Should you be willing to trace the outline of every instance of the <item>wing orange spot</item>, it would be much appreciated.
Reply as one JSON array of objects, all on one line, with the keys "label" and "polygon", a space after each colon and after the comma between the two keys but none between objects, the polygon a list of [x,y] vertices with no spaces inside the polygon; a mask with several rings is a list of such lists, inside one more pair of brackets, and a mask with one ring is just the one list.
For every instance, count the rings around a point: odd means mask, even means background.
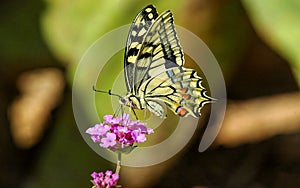
[{"label": "wing orange spot", "polygon": [[192,96],[188,94],[181,94],[183,98],[188,99]]},{"label": "wing orange spot", "polygon": [[186,88],[181,88],[180,90],[184,93],[186,93],[188,89]]},{"label": "wing orange spot", "polygon": [[180,116],[185,116],[188,112],[185,108],[181,107],[179,107],[176,111],[176,113]]}]

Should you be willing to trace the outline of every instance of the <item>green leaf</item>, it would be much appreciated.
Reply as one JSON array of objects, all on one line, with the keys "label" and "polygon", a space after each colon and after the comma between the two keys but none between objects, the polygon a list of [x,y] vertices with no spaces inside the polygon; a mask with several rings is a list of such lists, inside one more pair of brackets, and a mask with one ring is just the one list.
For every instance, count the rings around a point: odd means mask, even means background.
[{"label": "green leaf", "polygon": [[300,52],[299,48],[300,40],[300,0],[262,0],[242,0],[243,3],[255,28],[257,32],[266,43],[268,44],[283,57],[289,61],[296,77],[299,85],[300,85]]}]

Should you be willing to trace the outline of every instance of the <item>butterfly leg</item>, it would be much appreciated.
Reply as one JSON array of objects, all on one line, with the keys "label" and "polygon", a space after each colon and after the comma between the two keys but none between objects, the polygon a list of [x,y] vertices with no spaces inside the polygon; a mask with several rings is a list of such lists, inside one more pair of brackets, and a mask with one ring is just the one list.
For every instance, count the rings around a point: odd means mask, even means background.
[{"label": "butterfly leg", "polygon": [[135,108],[131,108],[135,116],[136,120],[138,120],[138,118],[134,109]]},{"label": "butterfly leg", "polygon": [[122,106],[123,105],[119,105],[119,106],[115,112],[113,116],[114,117],[118,116],[118,115],[121,109],[121,111],[123,111]]}]

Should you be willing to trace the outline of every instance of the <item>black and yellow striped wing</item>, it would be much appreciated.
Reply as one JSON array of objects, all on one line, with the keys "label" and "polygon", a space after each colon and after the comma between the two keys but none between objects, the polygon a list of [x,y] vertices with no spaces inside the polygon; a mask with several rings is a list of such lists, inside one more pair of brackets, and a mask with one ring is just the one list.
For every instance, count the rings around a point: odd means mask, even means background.
[{"label": "black and yellow striped wing", "polygon": [[167,68],[178,66],[182,66],[184,63],[183,53],[179,44],[179,43],[174,26],[172,14],[170,11],[166,11],[159,16],[153,4],[146,7],[138,14],[133,23],[130,30],[125,51],[125,77],[127,88],[129,92],[136,93],[140,85],[151,76],[163,71]]},{"label": "black and yellow striped wing", "polygon": [[195,117],[200,117],[200,110],[204,104],[212,100],[205,94],[206,90],[201,84],[202,80],[197,74],[195,70],[184,68],[184,55],[177,36],[171,11],[166,11],[158,16],[156,9],[150,4],[140,12],[133,23],[128,37],[125,58],[125,78],[128,91],[144,102],[149,110],[160,117],[166,117],[166,113],[163,107],[164,103],[175,113],[181,116],[185,116],[189,114]]},{"label": "black and yellow striped wing", "polygon": [[202,78],[200,78],[195,70],[182,67],[174,67],[163,72],[149,79],[141,85],[138,95],[140,96],[144,96],[150,111],[157,115],[161,117],[165,117],[166,115],[161,104],[165,103],[172,111],[180,116],[184,117],[190,114],[195,117],[199,117],[201,115],[200,111],[203,106],[207,103],[211,102],[212,99],[206,95],[206,89],[201,85],[202,81]]},{"label": "black and yellow striped wing", "polygon": [[133,70],[136,68],[135,65],[137,58],[139,52],[141,48],[146,34],[150,27],[154,21],[158,16],[158,14],[154,6],[152,5],[148,5],[138,14],[131,25],[126,44],[124,58],[125,79],[128,92],[132,92],[133,90],[134,81],[133,79],[134,77],[132,76],[135,71]]}]

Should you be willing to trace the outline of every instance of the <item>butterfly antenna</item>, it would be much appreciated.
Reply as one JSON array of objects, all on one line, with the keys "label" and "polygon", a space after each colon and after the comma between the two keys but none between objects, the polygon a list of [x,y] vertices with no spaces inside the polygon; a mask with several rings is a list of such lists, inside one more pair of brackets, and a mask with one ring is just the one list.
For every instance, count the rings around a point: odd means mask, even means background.
[{"label": "butterfly antenna", "polygon": [[117,96],[117,97],[121,98],[123,97],[117,94],[111,93],[111,90],[106,91],[98,90],[96,89],[94,85],[93,86],[93,90],[96,92],[106,93],[113,96]]}]

